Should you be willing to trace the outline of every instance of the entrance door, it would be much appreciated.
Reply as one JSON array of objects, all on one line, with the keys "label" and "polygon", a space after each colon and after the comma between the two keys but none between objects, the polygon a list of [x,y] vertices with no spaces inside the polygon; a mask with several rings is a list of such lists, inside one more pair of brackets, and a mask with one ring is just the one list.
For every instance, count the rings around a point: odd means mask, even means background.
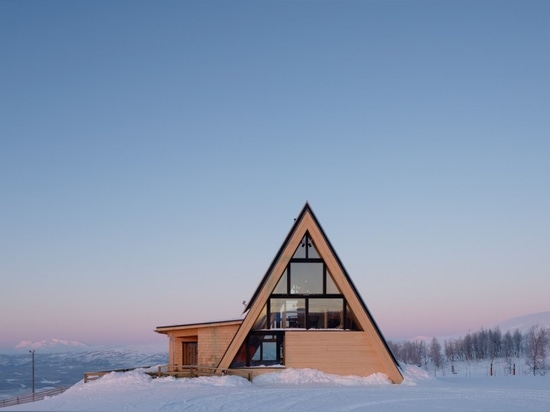
[{"label": "entrance door", "polygon": [[197,342],[183,342],[182,352],[183,356],[182,357],[183,365],[198,365],[198,347]]}]

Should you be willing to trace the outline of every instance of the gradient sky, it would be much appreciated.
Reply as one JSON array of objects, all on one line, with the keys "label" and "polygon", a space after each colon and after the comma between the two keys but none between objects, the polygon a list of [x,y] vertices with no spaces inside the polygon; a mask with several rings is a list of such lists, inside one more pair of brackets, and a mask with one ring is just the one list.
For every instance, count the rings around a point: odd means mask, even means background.
[{"label": "gradient sky", "polygon": [[304,203],[308,201],[386,338],[439,336],[476,330],[509,318],[550,309],[550,1],[267,1],[229,2],[159,1],[0,1],[0,345],[15,346],[19,341],[64,338],[95,344],[155,342],[166,338],[153,333],[155,326],[238,317],[257,286]]}]

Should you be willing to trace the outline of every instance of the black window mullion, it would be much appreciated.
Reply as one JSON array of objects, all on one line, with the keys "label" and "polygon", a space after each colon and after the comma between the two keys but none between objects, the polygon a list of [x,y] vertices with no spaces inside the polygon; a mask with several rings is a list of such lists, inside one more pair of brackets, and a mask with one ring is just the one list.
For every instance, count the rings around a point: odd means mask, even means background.
[{"label": "black window mullion", "polygon": [[290,294],[291,292],[291,272],[290,268],[291,266],[292,265],[288,264],[287,269],[287,294]]},{"label": "black window mullion", "polygon": [[279,334],[277,337],[277,360],[280,365],[281,363],[281,357],[285,358],[284,357],[284,336],[283,334]]},{"label": "black window mullion", "polygon": [[306,297],[305,300],[305,310],[304,308],[305,316],[305,326],[306,330],[309,329],[309,297]]},{"label": "black window mullion", "polygon": [[246,338],[245,342],[246,346],[246,366],[248,367],[250,366],[251,358],[252,355],[250,353],[250,336],[249,334]]},{"label": "black window mullion", "polygon": [[344,330],[349,329],[348,325],[347,312],[347,306],[346,299],[343,299],[343,324]]},{"label": "black window mullion", "polygon": [[267,299],[266,308],[266,312],[267,320],[266,318],[267,329],[271,329],[271,298],[269,298],[270,299]]}]

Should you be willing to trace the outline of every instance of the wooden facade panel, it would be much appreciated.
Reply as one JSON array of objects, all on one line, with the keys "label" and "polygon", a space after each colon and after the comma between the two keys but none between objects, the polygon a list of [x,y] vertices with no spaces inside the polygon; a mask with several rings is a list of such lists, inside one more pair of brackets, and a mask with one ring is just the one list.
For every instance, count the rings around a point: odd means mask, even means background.
[{"label": "wooden facade panel", "polygon": [[198,328],[188,328],[190,329],[177,330],[171,331],[167,333],[169,340],[169,365],[184,365],[183,346],[184,342],[198,342]]},{"label": "wooden facade panel", "polygon": [[173,331],[168,333],[169,341],[169,363],[172,365],[181,365],[190,364],[184,359],[190,359],[190,356],[184,356],[185,343],[193,342],[197,342],[197,358],[195,364],[206,366],[217,366],[220,360],[234,336],[239,326],[237,323],[230,325],[219,325],[197,328]]},{"label": "wooden facade panel", "polygon": [[200,365],[216,367],[218,364],[234,336],[238,328],[238,325],[228,325],[226,326],[219,326],[210,328],[206,328],[199,330],[198,341],[198,361]]},{"label": "wooden facade panel", "polygon": [[286,331],[284,350],[285,356],[285,366],[292,368],[311,368],[334,374],[347,375],[367,376],[373,373],[380,372],[383,368],[374,348],[369,343],[365,332],[338,331],[296,331],[292,332]]}]

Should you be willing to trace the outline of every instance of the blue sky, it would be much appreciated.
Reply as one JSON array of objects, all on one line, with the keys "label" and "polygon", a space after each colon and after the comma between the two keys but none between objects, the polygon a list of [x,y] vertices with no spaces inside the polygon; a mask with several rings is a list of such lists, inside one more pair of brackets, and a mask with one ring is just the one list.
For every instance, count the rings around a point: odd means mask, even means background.
[{"label": "blue sky", "polygon": [[0,188],[2,195],[0,219],[0,345],[12,346],[25,339],[68,338],[95,344],[157,341],[155,326],[239,317],[244,299],[249,299],[305,202],[309,202],[364,299],[386,337],[436,336],[464,332],[524,314],[549,310],[550,270],[550,53],[550,3],[542,1],[343,1],[153,2],[61,1],[0,1]]}]

